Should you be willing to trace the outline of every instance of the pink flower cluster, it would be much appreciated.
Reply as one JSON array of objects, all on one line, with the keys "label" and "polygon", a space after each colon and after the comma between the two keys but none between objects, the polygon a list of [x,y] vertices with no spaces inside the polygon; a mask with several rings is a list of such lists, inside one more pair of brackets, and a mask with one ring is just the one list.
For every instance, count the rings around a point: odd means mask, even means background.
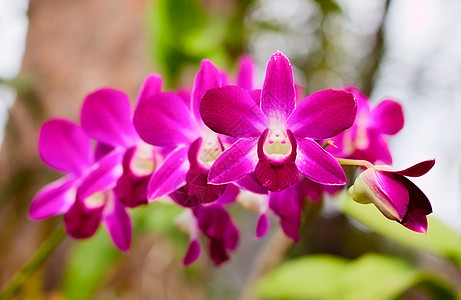
[{"label": "pink flower cluster", "polygon": [[[401,106],[393,100],[384,100],[374,108],[359,90],[352,87],[341,90],[328,89],[313,93],[302,100],[297,96],[290,61],[280,52],[276,52],[269,61],[262,89],[253,87],[253,64],[248,57],[241,58],[239,71],[235,82],[208,60],[203,60],[190,92],[162,91],[162,79],[155,74],[147,78],[139,94],[133,115],[127,95],[115,89],[100,89],[87,96],[82,107],[80,125],[67,120],[53,119],[42,126],[39,139],[39,151],[43,161],[51,167],[66,174],[63,178],[44,187],[38,192],[30,208],[30,217],[39,220],[63,213],[67,232],[74,238],[86,238],[93,235],[102,221],[115,245],[124,252],[130,248],[132,229],[128,209],[167,197],[183,208],[190,241],[183,264],[193,263],[201,253],[200,234],[206,237],[210,257],[217,266],[229,258],[228,252],[238,247],[239,232],[226,208],[238,198],[244,206],[253,208],[259,215],[256,228],[256,237],[263,237],[269,229],[268,213],[276,215],[285,234],[294,240],[299,239],[298,230],[305,200],[319,201],[323,192],[335,193],[347,183],[340,161],[366,161],[369,168],[359,175],[350,192],[354,200],[363,203],[373,203],[387,217],[414,231],[423,232],[427,230],[427,216],[432,210],[428,198],[404,176],[421,176],[431,169],[435,160],[426,161],[398,172],[385,165],[371,165],[376,162],[390,165],[392,161],[386,138],[400,131],[404,122]],[[242,189],[258,195],[257,201],[247,201],[238,197]],[[325,141],[332,146],[321,147]]]}]

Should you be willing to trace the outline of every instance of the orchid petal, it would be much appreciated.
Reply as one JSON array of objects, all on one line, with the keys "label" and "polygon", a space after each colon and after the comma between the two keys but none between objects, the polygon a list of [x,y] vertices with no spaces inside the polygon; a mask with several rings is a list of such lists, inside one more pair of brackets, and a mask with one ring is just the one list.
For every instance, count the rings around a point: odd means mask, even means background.
[{"label": "orchid petal", "polygon": [[248,91],[248,92],[250,96],[258,107],[260,107],[261,97],[262,90],[260,89],[255,89]]},{"label": "orchid petal", "polygon": [[329,89],[316,92],[310,95],[303,101],[299,105],[288,120],[286,126],[293,131],[296,137],[302,138],[306,137],[314,139],[325,139],[335,136],[344,130],[350,127],[354,122],[356,114],[356,103],[352,94],[341,90],[335,90]]},{"label": "orchid petal", "polygon": [[192,240],[189,244],[188,248],[183,260],[183,265],[188,265],[192,263],[197,260],[200,255],[201,251],[201,248],[199,242],[196,240]]},{"label": "orchid petal", "polygon": [[369,142],[368,147],[364,149],[356,149],[355,153],[351,154],[351,158],[358,159],[363,159],[373,163],[378,162],[386,164],[392,164],[392,158],[389,147],[386,140],[384,136],[380,134],[375,131],[368,129],[367,131]]},{"label": "orchid petal", "polygon": [[90,142],[89,138],[81,127],[67,120],[59,119],[53,119],[43,124],[40,131],[39,144],[39,150],[41,158],[46,164],[55,169],[64,172],[79,175],[91,164]]},{"label": "orchid petal", "polygon": [[149,98],[161,92],[163,82],[161,76],[157,74],[152,74],[147,77],[143,84],[140,91],[136,102],[136,106],[140,105],[141,103],[145,101],[149,101]]},{"label": "orchid petal", "polygon": [[352,93],[357,103],[357,115],[363,115],[367,118],[369,117],[370,111],[370,102],[367,96],[360,91],[357,87],[353,86],[349,86],[342,89],[345,91]]},{"label": "orchid petal", "polygon": [[240,191],[240,189],[236,186],[232,184],[227,184],[226,187],[225,191],[220,195],[216,202],[217,204],[222,205],[227,205],[235,202],[236,199]]},{"label": "orchid petal", "polygon": [[101,143],[97,143],[94,149],[94,161],[98,161],[105,156],[115,149],[113,146]]},{"label": "orchid petal", "polygon": [[32,219],[40,220],[59,214],[66,213],[75,201],[76,197],[75,178],[71,177],[64,177],[47,185],[40,190],[35,197],[29,209],[29,214]]},{"label": "orchid petal", "polygon": [[282,191],[274,193],[270,193],[269,206],[274,213],[280,218],[280,222],[282,229],[286,235],[296,241],[300,238],[298,232],[300,224],[302,207],[302,203],[299,199],[299,194],[298,194],[296,186],[292,186]]},{"label": "orchid petal", "polygon": [[152,201],[170,193],[182,186],[186,183],[186,177],[189,167],[189,162],[187,158],[188,150],[186,146],[180,146],[168,155],[161,166],[153,173],[148,184],[147,192],[148,200]]},{"label": "orchid petal", "polygon": [[181,98],[173,92],[162,92],[151,97],[149,101],[142,102],[136,109],[134,115],[134,125],[140,137],[146,142],[152,145],[159,146],[176,146],[183,143],[187,144],[195,140],[199,133],[196,123],[192,120],[189,110]]},{"label": "orchid petal", "polygon": [[256,153],[257,138],[247,138],[245,139],[240,139],[229,148],[218,156],[218,157],[211,167],[209,173],[208,182],[212,184],[224,184],[233,182],[254,171],[258,159]]},{"label": "orchid petal", "polygon": [[123,160],[123,173],[118,180],[115,189],[114,189],[118,199],[123,205],[132,208],[147,203],[147,188],[150,177],[151,174],[139,176],[133,173],[131,169],[131,165],[133,158],[137,151],[137,147],[132,147],[127,150],[124,155]]},{"label": "orchid petal", "polygon": [[425,174],[433,167],[435,163],[435,159],[431,159],[416,164],[408,168],[403,170],[395,171],[382,170],[382,172],[392,173],[405,176],[414,177],[419,177]]},{"label": "orchid petal", "polygon": [[92,209],[85,207],[81,201],[77,200],[71,207],[68,212],[64,215],[64,219],[66,227],[66,232],[71,236],[75,238],[80,239],[91,237],[96,231],[99,225],[101,219],[104,206],[97,207]]},{"label": "orchid petal", "polygon": [[235,182],[238,186],[245,190],[258,194],[267,194],[268,192],[266,188],[265,188],[258,182],[254,173],[250,173]]},{"label": "orchid petal", "polygon": [[373,202],[375,205],[383,214],[387,218],[401,222],[407,212],[407,208],[409,203],[409,194],[407,189],[404,184],[400,182],[400,175],[388,174],[370,169],[368,169],[359,175],[350,191],[352,198],[359,203],[366,203]]},{"label": "orchid petal", "polygon": [[193,209],[194,214],[197,219],[198,228],[210,239],[210,255],[215,264],[218,265],[229,258],[225,249],[234,250],[237,246],[239,238],[239,234],[228,213],[221,205],[214,204],[209,206],[199,206]]},{"label": "orchid petal", "polygon": [[255,171],[256,178],[260,184],[264,186],[267,189],[274,192],[278,192],[288,187],[293,184],[297,181],[299,176],[297,168],[295,162],[289,159],[279,160],[275,160],[268,158],[260,158],[256,166]]},{"label": "orchid petal", "polygon": [[374,128],[385,134],[394,135],[402,129],[404,125],[404,117],[402,107],[398,102],[391,100],[384,100],[377,105],[372,111],[371,116]]},{"label": "orchid petal", "polygon": [[200,113],[199,108],[202,98],[209,89],[213,88],[222,87],[222,74],[209,59],[202,60],[200,68],[195,77],[193,87],[191,99],[191,108],[196,120],[200,120]]},{"label": "orchid petal", "polygon": [[256,238],[260,238],[266,235],[270,228],[270,224],[267,216],[265,215],[267,214],[261,214],[258,218],[256,228],[256,232],[255,236]]},{"label": "orchid petal", "polygon": [[253,87],[253,82],[254,64],[252,60],[249,56],[241,56],[238,62],[237,85],[246,90],[251,90]]},{"label": "orchid petal", "polygon": [[139,177],[132,174],[124,172],[119,179],[115,188],[116,193],[119,200],[124,205],[132,208],[136,207],[140,205],[147,204],[147,186],[151,176],[143,176]]},{"label": "orchid petal", "polygon": [[300,173],[301,173],[311,180],[320,184],[329,185],[344,185],[346,182],[346,177],[342,168],[335,158],[325,151],[321,146],[311,139],[297,139],[298,145],[298,156],[296,160],[296,165]]},{"label": "orchid petal", "polygon": [[295,108],[296,100],[295,89],[293,79],[293,71],[290,63],[287,57],[281,52],[277,51],[271,58],[267,66],[266,73],[261,96],[261,108],[264,113],[272,125],[279,125],[284,124]]},{"label": "orchid petal", "polygon": [[81,124],[90,137],[102,143],[114,146],[130,146],[135,144],[137,137],[131,119],[131,109],[128,96],[123,92],[113,89],[100,89],[90,94],[86,97],[81,110]]},{"label": "orchid petal", "polygon": [[114,188],[123,172],[122,160],[123,158],[123,151],[116,149],[93,165],[83,179],[78,188],[78,197],[81,199],[85,199],[96,193]]},{"label": "orchid petal", "polygon": [[132,224],[129,216],[127,212],[125,207],[115,198],[113,193],[111,193],[111,197],[109,197],[104,209],[103,216],[103,220],[106,227],[110,235],[113,242],[120,250],[124,251],[128,251],[130,247],[132,234]]},{"label": "orchid petal", "polygon": [[426,233],[428,224],[426,216],[432,212],[432,208],[430,203],[428,199],[422,191],[413,183],[409,180],[404,177],[399,177],[399,180],[404,184],[407,189],[409,193],[409,198],[410,198],[408,207],[407,212],[404,218],[401,223],[407,228],[416,232]]},{"label": "orchid petal", "polygon": [[246,90],[236,86],[226,86],[221,88],[216,88],[208,90],[202,99],[200,106],[200,113],[204,123],[214,131],[220,133],[230,136],[239,138],[246,137],[253,137],[260,136],[261,132],[268,126],[266,118],[259,107],[255,103]]},{"label": "orchid petal", "polygon": [[214,264],[217,266],[221,265],[225,261],[229,260],[229,257],[225,248],[220,241],[218,241],[211,239],[210,242],[209,246],[209,250],[210,256]]}]

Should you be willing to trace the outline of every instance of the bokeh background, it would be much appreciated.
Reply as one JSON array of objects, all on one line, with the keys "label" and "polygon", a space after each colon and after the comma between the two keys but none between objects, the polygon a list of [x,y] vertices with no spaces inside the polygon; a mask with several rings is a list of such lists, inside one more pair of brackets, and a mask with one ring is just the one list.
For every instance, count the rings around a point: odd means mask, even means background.
[{"label": "bokeh background", "polygon": [[[295,77],[308,93],[327,88],[353,84],[361,88],[374,103],[387,98],[396,99],[404,106],[406,124],[402,131],[390,140],[395,168],[402,168],[435,156],[437,165],[426,175],[414,180],[432,201],[435,218],[444,223],[453,243],[461,243],[461,177],[460,149],[461,139],[461,2],[454,0],[282,0],[136,0],[130,1],[114,0],[0,0],[0,260],[0,287],[4,284],[61,221],[59,217],[42,222],[28,220],[27,211],[31,200],[40,187],[60,176],[42,163],[37,152],[37,134],[42,122],[53,117],[64,117],[78,122],[81,103],[86,94],[102,86],[114,87],[124,91],[134,100],[145,77],[154,72],[162,75],[166,88],[190,86],[201,59],[210,58],[216,65],[234,72],[239,55],[250,54],[256,63],[258,83],[262,82],[267,61],[273,52],[280,50],[290,58],[295,70]],[[136,233],[131,252],[122,255],[111,245],[105,232],[99,232],[95,238],[83,242],[66,239],[40,269],[28,280],[18,295],[19,299],[232,299],[257,297],[247,291],[253,288],[254,264],[267,250],[276,232],[257,242],[252,238],[256,215],[235,208],[232,213],[241,231],[240,247],[229,262],[216,269],[204,254],[194,266],[185,268],[180,265],[188,241],[173,222],[178,209],[166,205],[158,204],[133,211]],[[440,254],[397,243],[327,207],[320,216],[309,222],[303,230],[304,238],[295,246],[290,245],[286,256],[291,258],[310,253],[326,253],[352,259],[370,251],[393,255],[411,263],[415,268],[423,267],[434,271],[457,290],[461,289],[460,264]],[[413,286],[399,296],[411,299],[431,299]]]}]

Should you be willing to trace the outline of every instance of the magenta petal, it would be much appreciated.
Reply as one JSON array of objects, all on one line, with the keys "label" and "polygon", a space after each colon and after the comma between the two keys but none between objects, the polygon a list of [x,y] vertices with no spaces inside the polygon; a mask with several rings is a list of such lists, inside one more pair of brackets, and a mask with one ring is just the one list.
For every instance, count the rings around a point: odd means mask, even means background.
[{"label": "magenta petal", "polygon": [[405,216],[401,223],[406,227],[412,230],[417,232],[426,233],[428,224],[427,221],[427,215],[432,213],[432,208],[430,203],[428,199],[422,191],[413,183],[409,180],[403,177],[400,177],[399,180],[404,184],[407,189],[409,193],[409,203],[406,215]]},{"label": "magenta petal", "polygon": [[268,126],[266,118],[259,107],[255,103],[246,90],[236,86],[226,86],[221,88],[216,88],[208,90],[202,99],[200,106],[200,113],[204,123],[215,132],[239,138],[244,137],[253,137],[260,136],[261,132]]},{"label": "magenta petal", "polygon": [[269,206],[274,213],[280,218],[280,222],[282,229],[286,235],[296,241],[300,238],[298,232],[300,224],[302,207],[302,202],[300,199],[296,186],[292,186],[280,192],[276,193],[270,193]]},{"label": "magenta petal", "polygon": [[76,197],[75,178],[62,178],[47,185],[38,192],[31,205],[29,210],[29,214],[32,219],[40,220],[59,214],[66,213],[75,201]]},{"label": "magenta petal", "polygon": [[293,71],[290,63],[287,57],[282,52],[276,52],[271,58],[267,66],[266,73],[261,96],[261,108],[264,113],[271,123],[273,125],[278,124],[276,125],[284,124],[295,108],[296,102],[295,96],[296,97],[293,79]]},{"label": "magenta petal", "polygon": [[187,159],[188,150],[186,146],[180,146],[168,155],[163,163],[152,175],[148,184],[147,192],[148,200],[151,201],[168,194],[172,192],[185,184],[186,180],[186,175],[189,168],[189,162]]},{"label": "magenta petal", "polygon": [[254,64],[252,60],[249,56],[242,56],[239,60],[238,65],[239,65],[238,69],[237,80],[237,85],[246,90],[251,90],[253,87],[253,82]]},{"label": "magenta petal", "polygon": [[226,261],[230,259],[225,248],[220,241],[218,241],[211,239],[213,240],[210,240],[209,250],[210,256],[213,261],[213,263],[217,266],[221,265],[221,264]]},{"label": "magenta petal", "polygon": [[386,164],[392,164],[392,157],[385,136],[379,133],[372,129],[367,129],[367,135],[369,142],[367,148],[363,149],[358,149],[349,157],[355,159],[363,159],[373,163],[378,162]]},{"label": "magenta petal", "polygon": [[386,174],[381,172],[375,172],[376,182],[381,190],[386,194],[380,199],[383,205],[393,207],[397,214],[398,220],[402,220],[407,212],[409,201],[409,194],[405,186],[401,183],[399,175],[390,174]]},{"label": "magenta petal", "polygon": [[149,98],[161,92],[162,84],[162,80],[161,76],[156,74],[151,74],[153,75],[148,76],[144,82],[139,93],[136,103],[136,107],[137,106],[146,100],[149,101]]},{"label": "magenta petal", "polygon": [[208,176],[209,170],[205,168],[197,161],[202,143],[202,138],[199,138],[193,142],[188,151],[188,157],[190,165],[189,171],[187,172],[186,179],[186,185],[179,191],[175,191],[172,195],[173,199],[178,203],[184,205],[182,206],[190,207],[191,203],[209,203],[214,201],[219,198],[226,188],[226,185],[212,185],[208,184]]},{"label": "magenta petal", "polygon": [[248,91],[251,97],[258,107],[260,107],[261,97],[262,90],[260,89],[256,89]]},{"label": "magenta petal", "polygon": [[351,93],[345,91],[328,89],[316,92],[310,95],[303,101],[299,105],[287,121],[287,128],[292,130],[296,137],[308,137],[314,139],[325,139],[335,136],[345,129],[349,128],[354,122],[357,108],[355,99]]},{"label": "magenta petal", "polygon": [[255,169],[255,174],[257,181],[267,189],[274,192],[278,192],[284,189],[293,184],[297,181],[299,176],[297,166],[296,168],[295,162],[290,159],[279,160],[275,160],[265,157],[259,159]]},{"label": "magenta petal", "polygon": [[86,97],[81,110],[81,125],[91,138],[108,145],[117,146],[130,146],[136,143],[137,136],[134,129],[131,119],[131,109],[128,96],[123,92],[113,89],[100,89],[90,94]]},{"label": "magenta petal", "polygon": [[242,178],[235,182],[238,186],[245,190],[258,194],[267,194],[268,192],[266,188],[265,188],[258,182],[254,173],[250,173]]},{"label": "magenta petal", "polygon": [[96,208],[90,209],[84,206],[80,200],[77,200],[67,213],[64,215],[64,219],[66,227],[66,232],[71,236],[75,238],[80,239],[91,237],[96,231],[102,218],[102,214],[104,206],[101,206]]},{"label": "magenta petal", "polygon": [[226,187],[225,191],[220,195],[216,202],[217,204],[222,205],[227,205],[235,202],[236,199],[240,191],[240,189],[236,186],[232,184],[227,184]]},{"label": "magenta petal", "polygon": [[433,167],[435,163],[435,159],[430,159],[432,160],[427,160],[416,164],[406,169],[398,171],[388,171],[384,170],[383,172],[387,172],[405,176],[415,177],[419,177],[425,174]]},{"label": "magenta petal", "polygon": [[151,175],[138,176],[133,173],[131,169],[131,163],[137,149],[136,147],[132,147],[125,152],[123,160],[123,173],[120,177],[114,190],[116,194],[119,201],[125,206],[133,208],[143,204],[147,204],[147,188]]},{"label": "magenta petal", "polygon": [[209,89],[213,88],[222,87],[222,74],[209,59],[202,60],[200,68],[195,77],[193,87],[191,99],[191,108],[196,120],[200,120],[200,115],[199,108],[202,98]]},{"label": "magenta petal", "polygon": [[39,144],[39,150],[42,160],[51,167],[63,172],[79,175],[91,164],[90,142],[89,138],[81,127],[67,120],[59,119],[53,119],[43,124],[40,131]]},{"label": "magenta petal", "polygon": [[258,160],[256,152],[257,138],[248,138],[244,139],[240,139],[228,149],[218,156],[218,157],[211,167],[209,172],[208,181],[212,184],[224,184],[233,182],[254,171],[256,164]]},{"label": "magenta petal", "polygon": [[233,250],[237,247],[239,237],[239,233],[226,210],[220,205],[215,204],[208,206],[200,206],[193,209],[194,214],[197,219],[197,223],[200,230],[209,238],[210,242],[209,251],[210,249],[210,255],[215,264],[219,265],[219,264],[228,259],[228,257],[226,249]]},{"label": "magenta petal", "polygon": [[256,232],[255,236],[256,238],[260,238],[266,235],[270,228],[269,220],[265,214],[261,214],[258,218],[256,228]]},{"label": "magenta petal", "polygon": [[160,146],[176,146],[185,143],[190,143],[198,137],[199,131],[197,126],[191,116],[188,108],[181,98],[173,92],[162,92],[151,97],[149,101],[142,102],[136,109],[134,115],[134,125],[138,133],[143,140],[151,145]]},{"label": "magenta petal", "polygon": [[372,110],[371,117],[374,127],[384,134],[393,135],[400,131],[404,125],[404,117],[402,108],[400,104],[392,100],[385,100],[381,102]]},{"label": "magenta petal", "polygon": [[298,156],[296,160],[296,165],[300,173],[315,182],[326,185],[344,185],[346,182],[346,177],[342,168],[335,158],[325,151],[321,146],[311,139],[297,139],[298,145]]},{"label": "magenta petal", "polygon": [[99,161],[93,165],[83,179],[78,188],[78,197],[81,199],[85,199],[96,193],[104,191],[115,187],[119,178],[122,175],[123,171],[122,161],[124,152],[116,149],[104,157]]},{"label": "magenta petal", "polygon": [[192,240],[189,244],[188,248],[183,260],[183,265],[188,265],[192,263],[197,260],[198,257],[200,256],[201,250],[199,242],[196,240]]},{"label": "magenta petal", "polygon": [[128,251],[130,247],[132,234],[132,224],[129,216],[127,212],[125,207],[115,198],[113,193],[111,193],[111,196],[108,200],[104,209],[104,214],[103,219],[109,233],[114,243],[120,250],[124,251]]}]

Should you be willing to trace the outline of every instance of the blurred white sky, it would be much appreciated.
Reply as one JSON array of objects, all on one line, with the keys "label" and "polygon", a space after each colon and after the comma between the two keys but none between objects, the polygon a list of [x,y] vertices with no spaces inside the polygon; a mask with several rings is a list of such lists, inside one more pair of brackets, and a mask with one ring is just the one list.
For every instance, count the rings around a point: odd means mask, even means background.
[{"label": "blurred white sky", "polygon": [[[371,98],[374,103],[388,96],[398,100],[404,105],[406,121],[403,131],[391,140],[393,151],[395,168],[404,168],[427,158],[436,158],[436,165],[427,175],[413,180],[426,194],[433,204],[434,214],[445,222],[461,231],[461,161],[460,157],[461,131],[461,0],[392,0],[386,27],[386,51],[378,80]],[[319,9],[307,0],[290,0],[281,5],[279,0],[260,0],[265,6],[256,9],[257,18],[275,18],[279,23],[287,19],[294,29],[288,28],[283,36],[273,36],[269,39],[263,36],[253,36],[252,54],[257,56],[257,60],[263,70],[270,54],[278,49],[284,51],[288,56],[304,55],[313,45],[314,38],[310,34],[319,21],[314,15]],[[21,59],[24,52],[25,39],[28,22],[26,16],[28,0],[0,0],[0,77],[7,79],[14,78],[19,71]],[[351,32],[361,27],[365,35],[376,23],[377,14],[384,1],[341,0],[340,2],[349,14],[348,19],[342,20]],[[7,110],[14,101],[14,93],[0,86],[0,128],[3,128],[7,118]],[[306,27],[295,27],[302,22],[306,22]],[[348,47],[357,48],[357,44],[349,43]],[[3,130],[0,130],[0,144],[3,139]]]},{"label": "blurred white sky", "polygon": [[436,165],[429,173],[422,177],[413,180],[426,193],[433,205],[434,215],[461,231],[461,158],[461,17],[461,1],[455,0],[398,0],[391,3],[386,31],[387,50],[372,97],[376,100],[391,96],[399,100],[404,105],[406,122],[403,131],[391,140],[394,156],[394,167],[402,168],[428,158],[436,158]]}]

